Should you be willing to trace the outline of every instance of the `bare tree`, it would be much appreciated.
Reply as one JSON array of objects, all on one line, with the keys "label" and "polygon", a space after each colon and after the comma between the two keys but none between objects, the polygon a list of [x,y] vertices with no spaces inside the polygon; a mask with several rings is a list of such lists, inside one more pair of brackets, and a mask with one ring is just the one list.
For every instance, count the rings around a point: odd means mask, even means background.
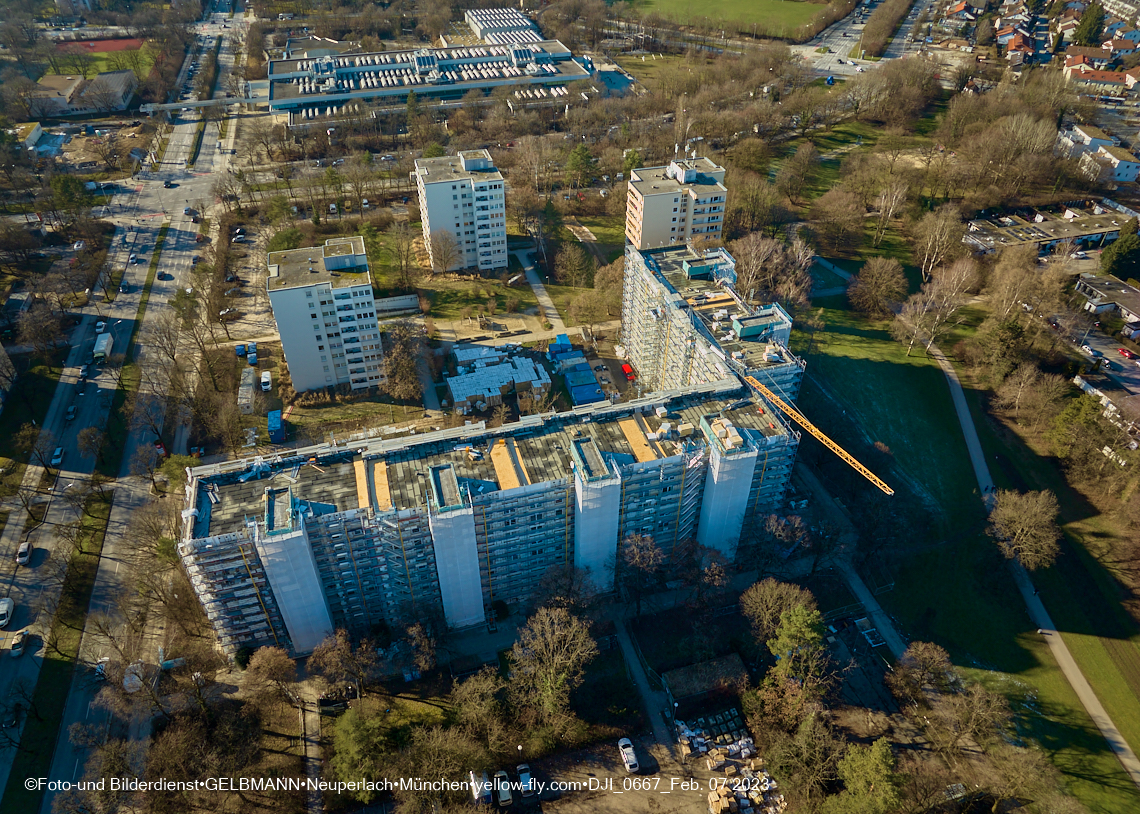
[{"label": "bare tree", "polygon": [[564,609],[543,609],[538,611],[519,632],[519,637],[512,650],[512,680],[510,691],[519,707],[530,710],[534,715],[537,723],[552,727],[557,733],[573,720],[568,709],[571,691],[582,682],[586,665],[597,655],[598,649],[585,623]]},{"label": "bare tree", "polygon": [[308,661],[308,669],[323,676],[332,684],[348,683],[354,684],[359,694],[363,696],[366,681],[378,662],[374,644],[367,639],[354,646],[347,632],[342,629],[338,629],[319,644],[314,650]]},{"label": "bare tree", "polygon": [[252,654],[246,673],[248,687],[258,694],[274,694],[294,705],[299,705],[300,701],[296,691],[297,675],[297,664],[284,649],[277,647],[261,647]]},{"label": "bare tree", "polygon": [[906,202],[909,187],[902,179],[892,178],[881,191],[878,198],[878,217],[875,236],[873,243],[876,247],[880,245],[889,222]]},{"label": "bare tree", "polygon": [[953,251],[961,245],[961,239],[964,232],[959,211],[955,205],[945,204],[933,212],[928,213],[914,226],[914,240],[916,259],[920,259],[920,267],[924,280],[929,280],[934,269],[941,265],[952,256]]},{"label": "bare tree", "polygon": [[1052,565],[1059,551],[1058,541],[1061,535],[1057,522],[1059,507],[1055,494],[1047,490],[1022,493],[1010,490],[999,490],[996,495],[987,532],[995,541],[1005,556],[1010,559],[1015,559],[1027,569],[1034,570]]},{"label": "bare tree", "polygon": [[955,681],[952,662],[944,648],[928,642],[912,642],[887,677],[886,681],[890,689],[901,702],[916,703],[928,707],[928,701],[923,689],[928,687],[940,693],[949,692]]},{"label": "bare tree", "polygon": [[434,273],[441,273],[450,271],[459,264],[459,268],[463,267],[464,254],[462,245],[451,230],[440,229],[432,232],[430,236],[430,254]]},{"label": "bare tree", "polygon": [[847,291],[848,298],[856,309],[872,316],[884,316],[890,314],[894,306],[903,300],[907,291],[908,283],[901,264],[895,258],[873,257],[867,261],[858,274],[851,278]]},{"label": "bare tree", "polygon": [[414,247],[415,235],[407,224],[400,222],[393,225],[388,231],[388,244],[387,249],[396,268],[397,282],[402,290],[411,290],[414,286],[414,282],[419,270],[416,260]]}]

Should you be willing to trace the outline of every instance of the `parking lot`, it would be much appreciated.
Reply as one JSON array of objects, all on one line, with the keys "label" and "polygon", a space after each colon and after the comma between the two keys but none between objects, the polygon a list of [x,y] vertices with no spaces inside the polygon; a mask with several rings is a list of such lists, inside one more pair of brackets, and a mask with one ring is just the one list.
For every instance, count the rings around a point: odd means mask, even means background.
[{"label": "parking lot", "polygon": [[[707,771],[702,758],[691,758],[686,766],[679,765],[663,747],[651,743],[651,738],[632,738],[640,764],[639,772],[633,775],[627,774],[614,743],[571,754],[537,767],[538,780],[556,784],[560,796],[557,800],[541,802],[542,812],[558,814],[578,814],[648,812],[667,814],[671,812],[697,812],[707,810],[707,797],[715,773]],[[724,778],[718,772],[716,778]]]}]

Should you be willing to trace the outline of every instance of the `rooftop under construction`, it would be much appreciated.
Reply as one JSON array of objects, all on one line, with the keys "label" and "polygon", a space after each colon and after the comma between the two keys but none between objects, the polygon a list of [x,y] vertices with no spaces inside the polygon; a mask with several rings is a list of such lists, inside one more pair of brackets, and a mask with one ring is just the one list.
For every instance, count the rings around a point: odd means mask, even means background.
[{"label": "rooftop under construction", "polygon": [[[731,562],[738,554],[738,543],[782,504],[800,435],[777,412],[735,378],[658,393],[626,404],[582,406],[569,412],[531,416],[493,430],[481,424],[401,438],[305,448],[287,456],[204,465],[191,471],[180,556],[225,647],[275,640],[303,653],[321,630],[400,622],[438,612],[452,628],[482,623],[493,600],[525,603],[548,568],[568,562],[586,570],[597,591],[610,591],[621,540],[634,533],[652,536],[667,557],[692,540],[721,551]],[[309,601],[303,614],[290,597],[313,597],[319,589],[325,601]]]}]

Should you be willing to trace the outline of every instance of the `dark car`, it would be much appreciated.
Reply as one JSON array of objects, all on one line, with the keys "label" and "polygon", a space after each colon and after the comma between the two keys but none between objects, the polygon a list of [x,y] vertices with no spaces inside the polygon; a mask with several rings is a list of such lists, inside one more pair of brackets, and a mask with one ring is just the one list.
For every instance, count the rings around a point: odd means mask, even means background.
[{"label": "dark car", "polygon": [[174,184],[171,181],[167,180],[163,182],[163,187],[167,189],[174,188]]}]

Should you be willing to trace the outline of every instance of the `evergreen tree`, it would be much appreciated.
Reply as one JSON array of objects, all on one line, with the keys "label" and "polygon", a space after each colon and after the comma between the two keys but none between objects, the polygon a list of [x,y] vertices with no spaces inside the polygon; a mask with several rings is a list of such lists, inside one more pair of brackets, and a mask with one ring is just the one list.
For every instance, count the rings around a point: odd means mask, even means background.
[{"label": "evergreen tree", "polygon": [[1105,18],[1105,13],[1100,3],[1092,3],[1084,12],[1077,27],[1074,32],[1073,39],[1074,44],[1084,46],[1096,46],[1101,43],[1103,26]]}]

